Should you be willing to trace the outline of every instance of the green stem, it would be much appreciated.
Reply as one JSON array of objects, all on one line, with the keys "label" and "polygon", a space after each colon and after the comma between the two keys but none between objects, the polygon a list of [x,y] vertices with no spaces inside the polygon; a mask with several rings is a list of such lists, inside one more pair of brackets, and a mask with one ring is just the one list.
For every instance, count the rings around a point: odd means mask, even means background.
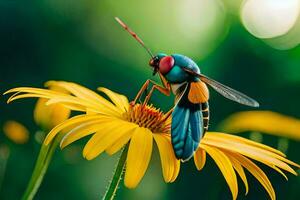
[{"label": "green stem", "polygon": [[120,181],[122,178],[124,170],[126,160],[128,149],[128,143],[124,148],[120,157],[116,168],[110,184],[103,198],[103,200],[113,200],[116,194]]},{"label": "green stem", "polygon": [[23,195],[22,200],[32,200],[41,184],[45,174],[48,168],[49,164],[52,159],[52,157],[61,139],[62,135],[57,135],[51,143],[47,145],[42,144],[33,172],[31,178]]},{"label": "green stem", "polygon": [[8,159],[10,155],[10,150],[8,146],[4,144],[0,144],[0,194],[1,192],[2,186],[6,170],[7,164]]}]

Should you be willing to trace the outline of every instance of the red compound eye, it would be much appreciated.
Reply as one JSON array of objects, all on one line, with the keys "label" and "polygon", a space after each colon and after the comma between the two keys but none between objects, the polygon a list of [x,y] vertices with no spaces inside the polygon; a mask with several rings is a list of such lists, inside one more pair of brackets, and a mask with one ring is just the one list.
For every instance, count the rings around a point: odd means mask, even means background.
[{"label": "red compound eye", "polygon": [[171,56],[167,56],[163,57],[160,61],[159,66],[159,70],[162,74],[166,74],[171,70],[174,65],[174,58]]}]

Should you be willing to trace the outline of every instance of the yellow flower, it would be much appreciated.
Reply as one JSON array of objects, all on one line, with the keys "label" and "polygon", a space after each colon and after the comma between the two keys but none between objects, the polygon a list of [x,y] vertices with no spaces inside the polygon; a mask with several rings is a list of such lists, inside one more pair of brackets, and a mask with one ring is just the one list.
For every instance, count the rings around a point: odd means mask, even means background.
[{"label": "yellow flower", "polygon": [[125,179],[124,180],[125,184],[128,188],[132,188],[136,187],[144,175],[150,161],[154,140],[157,144],[161,159],[163,176],[166,182],[173,182],[178,175],[180,167],[180,161],[176,159],[175,155],[172,148],[169,132],[171,123],[170,114],[164,114],[159,110],[150,105],[144,106],[138,104],[134,105],[130,105],[126,97],[113,92],[105,88],[97,88],[111,99],[112,103],[96,93],[74,83],[50,81],[46,85],[66,90],[69,94],[45,89],[29,88],[23,87],[10,90],[6,93],[17,92],[9,98],[8,102],[21,98],[34,97],[49,99],[46,105],[50,105],[58,103],[72,110],[84,112],[84,114],[75,116],[61,123],[51,130],[44,141],[47,146],[60,131],[67,128],[71,129],[63,138],[60,145],[63,148],[75,141],[89,135],[93,134],[85,146],[83,152],[83,156],[89,160],[93,159],[105,151],[110,155],[116,153],[130,141],[126,163]]},{"label": "yellow flower", "polygon": [[[31,97],[40,97],[49,99],[47,104],[59,103],[73,110],[84,112],[84,114],[75,116],[63,122],[51,130],[45,140],[45,144],[49,144],[53,139],[61,130],[70,127],[72,128],[63,138],[60,144],[62,148],[85,136],[93,134],[85,146],[83,152],[83,156],[89,160],[95,158],[104,151],[110,155],[116,153],[129,142],[129,147],[126,164],[125,178],[124,182],[127,187],[132,188],[136,187],[142,178],[148,166],[152,152],[153,140],[157,143],[161,159],[163,176],[166,182],[173,182],[178,175],[180,167],[180,161],[175,158],[170,138],[170,130],[171,120],[170,113],[164,114],[159,110],[150,105],[143,106],[139,104],[131,105],[125,96],[113,92],[105,88],[98,89],[110,98],[111,102],[105,99],[101,96],[83,87],[73,83],[52,81],[47,84],[66,89],[70,94],[65,94],[50,90],[33,88],[15,88],[5,93],[16,93],[7,101],[9,102],[17,99]],[[236,199],[238,192],[238,186],[235,170],[243,181],[248,192],[248,183],[244,172],[244,168],[248,170],[263,186],[267,191],[272,199],[275,199],[275,192],[269,180],[263,171],[255,164],[250,159],[260,162],[272,168],[281,174],[286,177],[282,170],[295,174],[297,173],[289,166],[292,165],[299,168],[300,166],[285,158],[285,155],[279,151],[259,143],[236,136],[220,133],[208,132],[202,139],[198,149],[195,153],[194,160],[197,169],[200,170],[204,167],[206,159],[206,152],[210,155],[217,164],[226,180],[232,193],[233,199]]]},{"label": "yellow flower", "polygon": [[[45,98],[39,98],[36,104],[34,111],[34,119],[37,124],[41,127],[46,130],[49,130],[69,118],[71,112],[70,109],[69,109],[62,105],[58,103],[58,104],[47,105],[47,101],[49,101]],[[59,91],[63,93],[67,93],[66,91],[60,88],[56,87],[49,87],[49,89],[55,91]]]},{"label": "yellow flower", "polygon": [[278,136],[290,138],[296,140],[300,141],[300,121],[299,119],[283,115],[275,112],[269,111],[246,111],[244,112],[240,112],[233,114],[226,119],[222,122],[220,128],[227,132],[236,133],[250,131],[255,131]]},{"label": "yellow flower", "polygon": [[288,165],[292,165],[300,169],[300,165],[297,164],[287,159],[285,155],[281,152],[268,146],[256,142],[237,136],[222,133],[212,132],[208,132],[201,141],[201,143],[194,156],[194,161],[198,170],[200,170],[204,167],[206,160],[206,152],[210,155],[217,165],[222,173],[231,191],[233,199],[237,199],[238,187],[236,172],[242,180],[246,189],[246,195],[248,192],[248,184],[244,169],[244,168],[252,174],[262,185],[266,190],[271,198],[272,199],[276,199],[275,192],[270,181],[264,172],[252,161],[250,159],[257,161],[271,167],[287,179],[287,177],[282,170],[289,172],[297,176],[297,172]]},{"label": "yellow flower", "polygon": [[23,144],[27,142],[29,138],[29,133],[25,126],[15,121],[7,121],[3,126],[3,131],[6,136],[11,140],[17,144]]}]

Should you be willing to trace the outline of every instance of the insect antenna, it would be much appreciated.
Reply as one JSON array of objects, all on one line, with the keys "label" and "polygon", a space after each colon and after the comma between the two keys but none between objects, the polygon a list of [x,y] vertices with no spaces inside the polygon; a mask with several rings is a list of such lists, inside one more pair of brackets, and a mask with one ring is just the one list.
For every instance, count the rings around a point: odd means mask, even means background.
[{"label": "insect antenna", "polygon": [[138,41],[144,48],[149,54],[153,59],[154,57],[154,56],[150,49],[149,49],[139,37],[136,33],[131,30],[124,22],[117,17],[115,17],[115,19],[124,29]]}]

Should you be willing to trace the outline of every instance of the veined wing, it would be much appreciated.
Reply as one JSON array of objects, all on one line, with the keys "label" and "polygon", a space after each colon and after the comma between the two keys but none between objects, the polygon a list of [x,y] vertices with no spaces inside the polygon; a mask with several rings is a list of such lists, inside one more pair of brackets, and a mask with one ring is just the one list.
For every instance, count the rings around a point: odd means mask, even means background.
[{"label": "veined wing", "polygon": [[259,103],[255,100],[242,93],[231,88],[212,79],[208,77],[201,74],[195,73],[195,72],[183,67],[183,71],[184,70],[189,73],[199,77],[201,81],[202,81],[210,86],[223,96],[231,100],[239,103],[242,104],[253,107],[259,107]]}]

